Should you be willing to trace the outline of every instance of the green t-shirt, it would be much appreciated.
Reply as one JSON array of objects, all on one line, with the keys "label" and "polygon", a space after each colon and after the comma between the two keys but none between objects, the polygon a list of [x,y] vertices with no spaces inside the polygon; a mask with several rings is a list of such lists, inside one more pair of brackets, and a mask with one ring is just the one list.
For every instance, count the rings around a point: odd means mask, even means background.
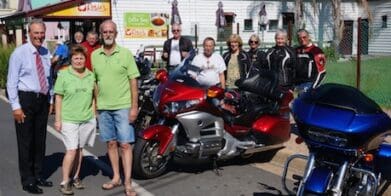
[{"label": "green t-shirt", "polygon": [[116,46],[113,52],[109,57],[104,52],[102,47],[94,51],[91,56],[91,60],[98,87],[97,106],[98,110],[115,110],[127,108],[131,108],[131,92],[129,83],[130,79],[136,78],[140,75],[132,53],[127,49],[116,45]]},{"label": "green t-shirt", "polygon": [[75,74],[75,70],[71,67],[67,68],[69,69],[61,70],[58,74],[58,76],[55,84],[54,91],[57,94],[63,96],[62,103],[61,111],[62,111],[61,115],[62,121],[67,122],[78,123],[85,122],[90,120],[94,117],[92,105],[94,84],[95,84],[95,77],[93,73],[87,69],[85,75],[81,78]]}]

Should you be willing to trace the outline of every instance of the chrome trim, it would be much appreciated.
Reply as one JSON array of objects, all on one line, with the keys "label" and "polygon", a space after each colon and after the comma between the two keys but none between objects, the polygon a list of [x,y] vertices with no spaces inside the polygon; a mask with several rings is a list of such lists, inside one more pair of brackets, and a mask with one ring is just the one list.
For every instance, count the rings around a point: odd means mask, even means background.
[{"label": "chrome trim", "polygon": [[341,190],[343,182],[345,178],[348,168],[348,163],[346,160],[339,169],[337,173],[338,175],[337,181],[335,185],[331,188],[331,191],[334,193],[331,195],[336,196],[341,196],[342,194],[342,190]]},{"label": "chrome trim", "polygon": [[[298,159],[309,160],[309,157],[305,155],[299,154],[293,154],[288,157],[285,163],[284,168],[282,175],[282,183],[283,187],[288,194],[291,195],[295,195],[295,192],[289,190],[286,184],[286,179],[288,171],[289,165],[294,159]],[[301,180],[299,188],[300,188],[302,181],[304,180]],[[297,195],[300,195],[298,194],[300,190],[300,189],[299,190],[298,188]],[[307,165],[308,167],[308,163],[307,161]]]}]

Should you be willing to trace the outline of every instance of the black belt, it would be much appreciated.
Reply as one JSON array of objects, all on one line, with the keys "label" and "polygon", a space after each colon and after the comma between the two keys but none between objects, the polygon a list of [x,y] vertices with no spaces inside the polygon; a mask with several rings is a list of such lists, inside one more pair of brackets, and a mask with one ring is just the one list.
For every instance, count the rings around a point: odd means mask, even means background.
[{"label": "black belt", "polygon": [[37,98],[47,98],[48,95],[38,92],[34,92],[22,91],[18,91],[19,95],[25,96],[29,96]]}]

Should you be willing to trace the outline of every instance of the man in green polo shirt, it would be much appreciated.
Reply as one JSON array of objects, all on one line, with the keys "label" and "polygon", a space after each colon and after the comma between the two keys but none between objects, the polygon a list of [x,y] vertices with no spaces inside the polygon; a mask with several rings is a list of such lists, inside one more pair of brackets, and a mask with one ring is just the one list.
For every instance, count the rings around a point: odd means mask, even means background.
[{"label": "man in green polo shirt", "polygon": [[103,46],[92,53],[91,60],[96,78],[98,88],[97,103],[97,107],[99,115],[99,123],[101,140],[107,143],[108,153],[114,174],[112,180],[103,184],[102,187],[105,190],[110,190],[121,185],[121,180],[119,170],[118,142],[122,153],[122,162],[124,174],[124,183],[126,195],[136,195],[131,185],[132,151],[131,143],[135,142],[134,129],[130,124],[137,118],[138,110],[138,106],[137,79],[139,73],[133,55],[129,50],[117,45],[115,41],[117,34],[117,26],[112,20],[106,20],[100,26],[100,32],[103,39]]}]

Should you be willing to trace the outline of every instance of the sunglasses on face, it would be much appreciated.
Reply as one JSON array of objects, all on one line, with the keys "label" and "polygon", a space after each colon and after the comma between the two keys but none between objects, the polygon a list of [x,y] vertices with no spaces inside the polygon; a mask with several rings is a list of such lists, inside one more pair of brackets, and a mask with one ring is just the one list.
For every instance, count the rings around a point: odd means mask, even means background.
[{"label": "sunglasses on face", "polygon": [[177,29],[173,29],[172,32],[180,32],[182,30]]},{"label": "sunglasses on face", "polygon": [[258,44],[260,42],[256,41],[250,40],[250,43],[253,43]]}]

